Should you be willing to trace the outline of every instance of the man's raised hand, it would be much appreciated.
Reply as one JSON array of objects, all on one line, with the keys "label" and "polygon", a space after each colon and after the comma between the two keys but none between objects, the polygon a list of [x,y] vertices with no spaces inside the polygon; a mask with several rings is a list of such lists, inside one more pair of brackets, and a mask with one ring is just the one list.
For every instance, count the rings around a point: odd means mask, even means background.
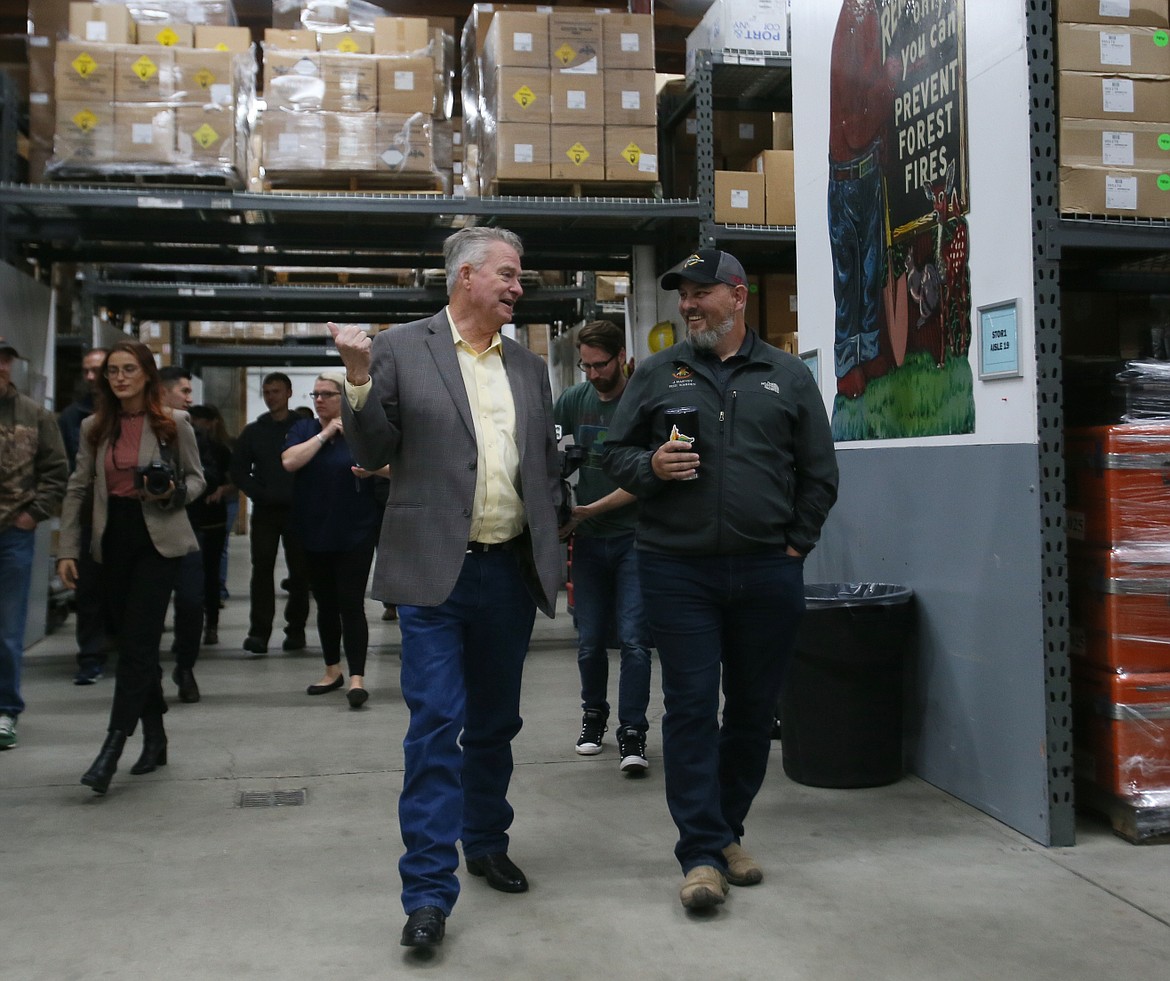
[{"label": "man's raised hand", "polygon": [[327,325],[346,370],[346,377],[349,384],[357,386],[366,384],[370,378],[370,372],[372,340],[365,330],[355,325],[349,324],[340,326],[330,321]]}]

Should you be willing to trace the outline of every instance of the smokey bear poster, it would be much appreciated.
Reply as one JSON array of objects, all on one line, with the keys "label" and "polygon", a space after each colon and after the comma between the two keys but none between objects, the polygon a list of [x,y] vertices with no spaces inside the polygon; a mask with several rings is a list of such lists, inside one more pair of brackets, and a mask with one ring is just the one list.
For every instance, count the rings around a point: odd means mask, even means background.
[{"label": "smokey bear poster", "polygon": [[837,440],[919,437],[974,432],[975,417],[970,352],[971,310],[967,216],[969,212],[965,82],[965,0],[841,0],[830,56],[828,215],[835,313],[833,361],[836,385],[832,426]]}]

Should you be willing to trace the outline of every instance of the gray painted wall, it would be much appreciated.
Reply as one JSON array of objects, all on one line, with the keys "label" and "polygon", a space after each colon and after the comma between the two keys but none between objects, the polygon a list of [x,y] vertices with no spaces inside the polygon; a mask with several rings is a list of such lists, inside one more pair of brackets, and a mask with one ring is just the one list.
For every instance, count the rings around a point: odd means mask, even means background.
[{"label": "gray painted wall", "polygon": [[1043,643],[1037,449],[1032,445],[1001,445],[838,449],[842,489],[821,541],[806,563],[806,582],[887,582],[910,586],[915,592],[916,654],[911,665],[906,717],[908,766],[912,772],[1043,844],[1049,844],[1044,647]]}]

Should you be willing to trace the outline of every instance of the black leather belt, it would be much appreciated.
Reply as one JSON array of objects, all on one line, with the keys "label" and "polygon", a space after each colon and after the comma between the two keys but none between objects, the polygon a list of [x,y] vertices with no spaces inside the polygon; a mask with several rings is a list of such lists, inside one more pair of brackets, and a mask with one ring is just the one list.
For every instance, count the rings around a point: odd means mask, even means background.
[{"label": "black leather belt", "polygon": [[496,543],[486,543],[474,541],[468,541],[466,552],[469,554],[476,554],[510,550],[515,547],[516,538],[504,542]]}]

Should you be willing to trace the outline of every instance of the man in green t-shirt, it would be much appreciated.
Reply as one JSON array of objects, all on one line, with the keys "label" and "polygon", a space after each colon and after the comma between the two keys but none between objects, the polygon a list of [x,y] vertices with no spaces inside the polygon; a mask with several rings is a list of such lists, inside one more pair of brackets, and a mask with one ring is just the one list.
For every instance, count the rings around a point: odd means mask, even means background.
[{"label": "man in green t-shirt", "polygon": [[586,324],[577,332],[578,364],[587,380],[564,391],[554,406],[554,418],[561,432],[587,451],[579,471],[572,518],[561,530],[562,538],[573,535],[571,576],[578,633],[578,664],[581,680],[583,720],[575,751],[583,756],[600,754],[610,712],[607,696],[609,646],[620,646],[617,739],[621,772],[639,776],[647,770],[646,741],[651,664],[649,634],[643,611],[634,540],[636,517],[635,497],[620,488],[602,471],[601,460],[608,426],[626,386],[624,331],[612,322],[602,320]]}]

